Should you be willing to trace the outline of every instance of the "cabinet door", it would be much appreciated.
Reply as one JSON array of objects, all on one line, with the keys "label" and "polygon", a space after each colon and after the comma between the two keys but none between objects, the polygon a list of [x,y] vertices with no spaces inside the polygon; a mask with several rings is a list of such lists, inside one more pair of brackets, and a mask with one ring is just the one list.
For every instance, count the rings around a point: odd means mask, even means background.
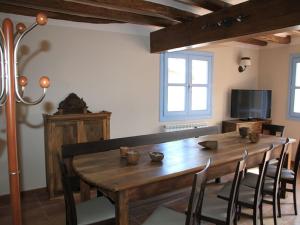
[{"label": "cabinet door", "polygon": [[86,135],[87,142],[96,141],[103,139],[104,134],[103,133],[102,120],[98,119],[99,120],[88,120],[84,121],[84,128],[83,128]]}]

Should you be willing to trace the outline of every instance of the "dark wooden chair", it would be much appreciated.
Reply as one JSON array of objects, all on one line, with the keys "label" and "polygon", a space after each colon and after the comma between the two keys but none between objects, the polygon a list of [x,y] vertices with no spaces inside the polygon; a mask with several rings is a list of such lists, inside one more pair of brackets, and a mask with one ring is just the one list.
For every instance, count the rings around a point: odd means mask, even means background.
[{"label": "dark wooden chair", "polygon": [[187,214],[181,213],[164,207],[160,207],[155,210],[152,214],[142,225],[191,225],[198,224],[194,221],[198,218],[196,215],[199,215],[199,210],[202,206],[202,202],[204,194],[205,186],[207,179],[207,173],[211,162],[209,158],[205,168],[202,171],[195,174],[193,184],[191,195],[190,197],[188,210]]},{"label": "dark wooden chair", "polygon": [[[273,214],[274,224],[277,225],[277,211],[280,218],[281,214],[280,205],[280,198],[279,185],[280,177],[284,160],[285,158],[289,143],[289,139],[286,139],[285,143],[283,146],[281,151],[279,160],[276,166],[276,170],[274,178],[272,178],[266,177],[263,185],[263,189],[262,191],[263,197],[267,195],[272,197],[272,200],[267,200],[263,199],[263,203],[272,204],[273,210]],[[253,188],[256,188],[256,186],[258,179],[259,175],[253,173],[247,172],[245,175],[245,177],[242,182],[243,185]]]},{"label": "dark wooden chair", "polygon": [[262,131],[263,135],[264,133],[276,136],[278,136],[282,137],[284,133],[285,127],[286,126],[271,124],[262,124]]},{"label": "dark wooden chair", "polygon": [[205,190],[207,178],[207,171],[210,164],[210,159],[205,168],[199,173],[195,174],[191,193],[189,201],[188,209],[186,214],[162,207],[160,207],[154,211],[150,217],[142,225],[190,225],[199,224],[203,221],[208,221],[219,225],[231,225],[234,221],[236,224],[235,215],[236,211],[236,207],[237,193],[245,167],[246,163],[247,156],[247,152],[245,151],[243,159],[239,161],[236,168],[234,180],[231,192],[230,193],[230,202],[216,197],[205,196]]},{"label": "dark wooden chair", "polygon": [[75,204],[75,200],[73,194],[73,189],[67,169],[65,164],[59,155],[59,164],[61,172],[61,179],[63,187],[64,196],[66,213],[66,225],[85,225],[97,223],[102,222],[101,224],[115,224],[115,207],[107,198],[103,197],[98,197],[81,203]]},{"label": "dark wooden chair", "polygon": [[[284,191],[291,192],[293,193],[293,199],[295,215],[297,215],[297,199],[296,195],[297,187],[297,176],[299,168],[300,158],[300,142],[298,145],[295,161],[293,169],[291,170],[284,168],[282,168],[280,179],[281,184],[280,187],[285,187],[287,183],[292,185],[292,189],[284,188]],[[269,165],[267,172],[267,176],[274,178],[276,175],[276,166],[272,165]]]},{"label": "dark wooden chair", "polygon": [[239,187],[246,167],[246,162],[248,155],[247,151],[245,151],[242,159],[238,162],[235,173],[234,177],[229,194],[229,201],[221,199],[216,196],[210,197],[212,196],[204,196],[203,203],[203,207],[198,211],[200,211],[198,224],[200,224],[200,221],[205,221],[219,225],[226,225],[237,224],[237,220],[236,211],[237,207],[236,203],[237,203]]},{"label": "dark wooden chair", "polygon": [[[269,149],[264,154],[263,159],[259,167],[260,170],[258,178],[255,189],[244,185],[240,185],[239,191],[239,195],[237,204],[240,210],[239,211],[239,215],[240,213],[241,207],[249,208],[253,210],[253,225],[256,225],[258,220],[258,211],[260,215],[260,221],[261,225],[263,225],[262,196],[262,187],[264,182],[267,169],[271,156],[273,149],[274,151],[274,147],[272,144]],[[224,186],[220,191],[217,196],[223,199],[228,200],[230,199],[230,191],[232,186],[232,182],[227,182]]]}]

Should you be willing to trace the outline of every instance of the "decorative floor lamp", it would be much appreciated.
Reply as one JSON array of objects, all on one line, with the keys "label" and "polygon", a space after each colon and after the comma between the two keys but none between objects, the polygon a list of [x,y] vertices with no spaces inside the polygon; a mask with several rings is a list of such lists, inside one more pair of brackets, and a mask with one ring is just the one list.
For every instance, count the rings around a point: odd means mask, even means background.
[{"label": "decorative floor lamp", "polygon": [[20,173],[18,159],[17,137],[16,118],[16,102],[20,102],[29,105],[34,105],[39,103],[44,99],[46,91],[50,84],[49,78],[44,76],[40,78],[39,83],[44,92],[37,100],[30,102],[24,99],[23,96],[24,91],[27,84],[27,77],[18,75],[17,56],[20,42],[26,34],[27,34],[38,25],[45,25],[47,22],[47,16],[40,12],[36,17],[36,22],[27,28],[23,23],[18,23],[16,26],[16,31],[14,34],[13,22],[9,19],[4,19],[0,33],[1,80],[0,102],[0,106],[5,106],[6,116],[7,143],[8,155],[8,167],[10,187],[10,195],[12,211],[13,223],[15,225],[22,225],[21,209],[20,186]]}]

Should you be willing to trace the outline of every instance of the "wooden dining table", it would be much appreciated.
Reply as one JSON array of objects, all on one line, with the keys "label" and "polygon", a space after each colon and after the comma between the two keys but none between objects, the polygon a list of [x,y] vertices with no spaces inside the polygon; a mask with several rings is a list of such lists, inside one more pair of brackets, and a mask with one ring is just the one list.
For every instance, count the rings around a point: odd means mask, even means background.
[{"label": "wooden dining table", "polygon": [[[74,170],[80,177],[83,182],[98,188],[115,202],[116,212],[116,225],[129,225],[129,203],[179,189],[191,186],[194,174],[202,170],[210,157],[212,160],[208,175],[210,179],[217,178],[234,172],[237,161],[241,159],[244,150],[248,150],[247,168],[254,167],[261,162],[264,152],[273,144],[278,149],[273,156],[274,158],[279,157],[285,138],[267,135],[261,135],[260,140],[256,143],[252,143],[247,139],[243,139],[235,132],[230,133],[210,135],[157,144],[132,147],[131,149],[139,152],[141,156],[138,165],[128,165],[126,159],[120,157],[120,153],[118,149],[109,151],[77,156],[73,160],[73,166]],[[208,150],[197,143],[206,140],[214,140],[218,141],[218,148],[214,150]],[[162,162],[152,162],[148,154],[152,151],[164,153],[164,158]]]}]

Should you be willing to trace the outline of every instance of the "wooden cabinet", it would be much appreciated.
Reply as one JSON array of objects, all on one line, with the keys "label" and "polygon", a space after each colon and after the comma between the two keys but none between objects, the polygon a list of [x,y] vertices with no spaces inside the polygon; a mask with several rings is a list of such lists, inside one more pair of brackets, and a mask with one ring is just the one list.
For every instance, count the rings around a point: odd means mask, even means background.
[{"label": "wooden cabinet", "polygon": [[258,120],[249,120],[251,121],[243,120],[234,120],[222,121],[222,133],[232,132],[234,131],[238,131],[240,127],[249,127],[250,132],[256,132],[261,133],[262,129],[262,124],[267,123],[265,124],[271,123],[271,120],[265,119],[266,120],[260,119],[256,119]]},{"label": "wooden cabinet", "polygon": [[56,193],[61,193],[62,189],[60,178],[60,174],[58,165],[57,160],[57,154],[61,149],[62,144],[69,144],[85,142],[96,141],[102,139],[110,139],[110,121],[111,113],[104,111],[99,113],[68,114],[60,115],[43,115],[44,123],[45,154],[46,166],[46,173],[47,189],[48,189],[50,198],[54,197]]}]

